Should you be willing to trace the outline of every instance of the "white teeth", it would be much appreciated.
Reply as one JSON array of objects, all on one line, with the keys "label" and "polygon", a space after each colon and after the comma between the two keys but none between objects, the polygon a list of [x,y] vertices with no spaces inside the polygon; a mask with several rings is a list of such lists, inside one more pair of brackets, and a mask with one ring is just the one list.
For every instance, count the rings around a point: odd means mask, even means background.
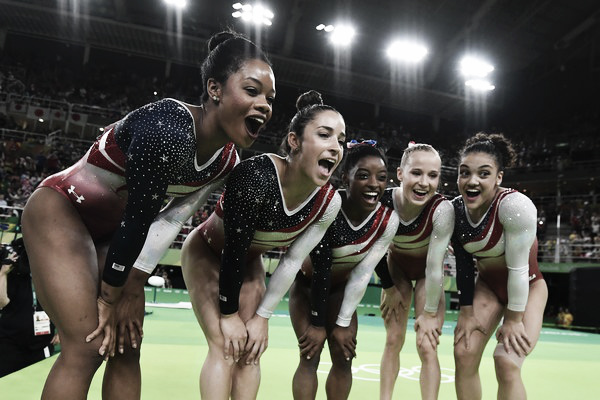
[{"label": "white teeth", "polygon": [[365,192],[364,194],[367,196],[373,196],[375,197],[379,194],[376,192]]},{"label": "white teeth", "polygon": [[414,190],[414,192],[418,194],[423,195],[427,194],[427,191]]},{"label": "white teeth", "polygon": [[264,119],[259,117],[250,117],[250,119],[252,119],[260,123],[261,125],[264,124]]},{"label": "white teeth", "polygon": [[467,189],[466,192],[469,193],[479,193],[479,190],[477,190]]}]

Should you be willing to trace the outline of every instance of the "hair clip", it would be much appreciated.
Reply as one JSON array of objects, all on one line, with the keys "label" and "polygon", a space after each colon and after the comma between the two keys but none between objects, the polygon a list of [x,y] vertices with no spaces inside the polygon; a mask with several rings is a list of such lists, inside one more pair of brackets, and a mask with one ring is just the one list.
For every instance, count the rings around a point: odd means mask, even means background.
[{"label": "hair clip", "polygon": [[366,140],[362,139],[359,141],[352,139],[352,140],[346,143],[346,148],[350,149],[357,146],[364,145],[369,145],[375,147],[378,141],[371,139]]},{"label": "hair clip", "polygon": [[407,148],[410,148],[416,145],[415,141],[409,141]]}]

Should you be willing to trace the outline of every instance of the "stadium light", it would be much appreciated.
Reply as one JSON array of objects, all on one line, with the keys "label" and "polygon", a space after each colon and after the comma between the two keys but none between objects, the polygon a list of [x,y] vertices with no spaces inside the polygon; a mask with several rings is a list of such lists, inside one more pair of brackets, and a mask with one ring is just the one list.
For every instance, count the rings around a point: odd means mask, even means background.
[{"label": "stadium light", "polygon": [[232,17],[241,19],[246,22],[251,22],[257,25],[264,24],[262,25],[271,26],[274,15],[272,11],[264,6],[260,4],[253,5],[249,4],[243,4],[238,2],[233,4],[232,7],[235,11],[232,13]]},{"label": "stadium light", "polygon": [[460,70],[463,76],[467,78],[483,78],[489,75],[494,70],[494,66],[485,60],[470,56],[466,56],[461,59],[460,64]]},{"label": "stadium light", "polygon": [[336,26],[331,25],[319,24],[316,29],[330,34],[330,40],[332,44],[343,47],[349,45],[352,41],[356,33],[355,29],[351,26],[347,24],[343,24]]},{"label": "stadium light", "polygon": [[465,86],[474,90],[479,91],[491,91],[495,89],[495,86],[488,81],[483,79],[470,79],[465,81]]},{"label": "stadium light", "polygon": [[417,63],[422,61],[426,57],[429,52],[427,48],[422,44],[414,41],[406,40],[398,40],[391,43],[387,49],[386,53],[390,59],[396,60],[409,63]]},{"label": "stadium light", "polygon": [[166,4],[180,10],[185,8],[187,5],[187,0],[163,0],[165,4]]}]

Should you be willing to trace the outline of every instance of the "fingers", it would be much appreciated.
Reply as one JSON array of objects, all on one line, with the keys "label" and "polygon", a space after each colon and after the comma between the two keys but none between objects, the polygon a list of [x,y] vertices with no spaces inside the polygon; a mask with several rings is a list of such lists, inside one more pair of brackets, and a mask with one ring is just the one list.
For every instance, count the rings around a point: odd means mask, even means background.
[{"label": "fingers", "polygon": [[247,354],[245,363],[248,365],[255,362],[257,356],[259,351],[260,345],[261,344],[257,341],[253,341],[255,342],[249,340],[246,345],[245,350]]},{"label": "fingers", "polygon": [[241,352],[243,347],[239,344],[241,344],[238,340],[234,340],[231,342],[233,346],[233,357],[235,361],[235,362],[239,361]]},{"label": "fingers", "polygon": [[98,338],[103,331],[103,326],[101,325],[99,325],[95,330],[86,337],[86,343],[88,343]]},{"label": "fingers", "polygon": [[117,334],[118,340],[118,351],[120,354],[124,354],[125,338],[125,328],[126,327],[121,324],[119,324],[117,328],[118,330],[118,336]]},{"label": "fingers", "polygon": [[258,353],[254,361],[254,363],[256,366],[259,362],[262,355],[266,350],[268,346],[268,339],[262,341],[258,351]]},{"label": "fingers", "polygon": [[233,343],[229,338],[225,338],[224,345],[224,359],[227,360],[228,360],[231,355],[231,351]]}]

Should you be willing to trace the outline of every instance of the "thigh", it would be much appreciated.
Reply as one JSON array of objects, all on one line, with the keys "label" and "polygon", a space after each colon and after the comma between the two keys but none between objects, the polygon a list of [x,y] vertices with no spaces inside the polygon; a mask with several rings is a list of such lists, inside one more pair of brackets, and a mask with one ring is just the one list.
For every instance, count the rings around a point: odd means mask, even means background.
[{"label": "thigh", "polygon": [[239,314],[242,321],[246,322],[254,316],[259,305],[262,300],[266,290],[265,279],[265,271],[261,255],[257,255],[248,259],[247,260],[245,275],[240,291],[239,300]]},{"label": "thigh", "polygon": [[523,322],[527,334],[531,342],[531,348],[533,349],[539,338],[543,321],[544,312],[548,296],[548,289],[545,280],[541,279],[530,285],[529,294],[527,303],[523,318]]},{"label": "thigh", "polygon": [[67,345],[70,340],[80,341],[95,329],[98,323],[96,302],[100,277],[97,253],[92,239],[77,212],[65,197],[51,189],[41,187],[32,194],[23,213],[22,228],[36,293],[45,310],[59,329],[63,343]]},{"label": "thigh", "polygon": [[[415,319],[420,316],[423,312],[426,300],[426,287],[425,289],[426,278],[417,280],[415,287]],[[445,313],[445,299],[444,292],[442,291],[438,305],[437,313],[438,327],[441,330],[444,321]]]},{"label": "thigh", "polygon": [[[395,318],[389,318],[383,321],[389,336],[389,334],[400,334],[404,336],[406,331],[407,323],[410,312],[410,308],[412,301],[413,290],[412,281],[410,280],[398,269],[397,273],[392,278],[394,285],[400,294],[402,303],[407,307],[405,309],[399,306],[399,315]],[[388,255],[388,262],[391,268],[395,268],[393,262],[392,258]],[[382,291],[382,297],[383,295],[383,289]]]},{"label": "thigh", "polygon": [[292,325],[296,335],[299,338],[305,333],[311,323],[310,319],[311,311],[311,306],[310,302],[311,296],[311,292],[309,284],[307,284],[305,277],[299,274],[291,286],[289,294],[289,309]]},{"label": "thigh", "polygon": [[[488,341],[494,333],[501,319],[505,306],[499,302],[497,297],[483,280],[477,279],[475,286],[473,302],[473,311],[475,317],[483,327],[485,334],[479,331],[474,331],[470,337],[470,351],[478,354],[482,354]],[[460,345],[460,342],[455,345]]]},{"label": "thigh", "polygon": [[224,341],[220,328],[219,289],[219,277],[220,259],[206,243],[197,229],[188,235],[182,247],[181,257],[183,277],[190,296],[195,315],[205,335],[209,345],[223,345]]}]

